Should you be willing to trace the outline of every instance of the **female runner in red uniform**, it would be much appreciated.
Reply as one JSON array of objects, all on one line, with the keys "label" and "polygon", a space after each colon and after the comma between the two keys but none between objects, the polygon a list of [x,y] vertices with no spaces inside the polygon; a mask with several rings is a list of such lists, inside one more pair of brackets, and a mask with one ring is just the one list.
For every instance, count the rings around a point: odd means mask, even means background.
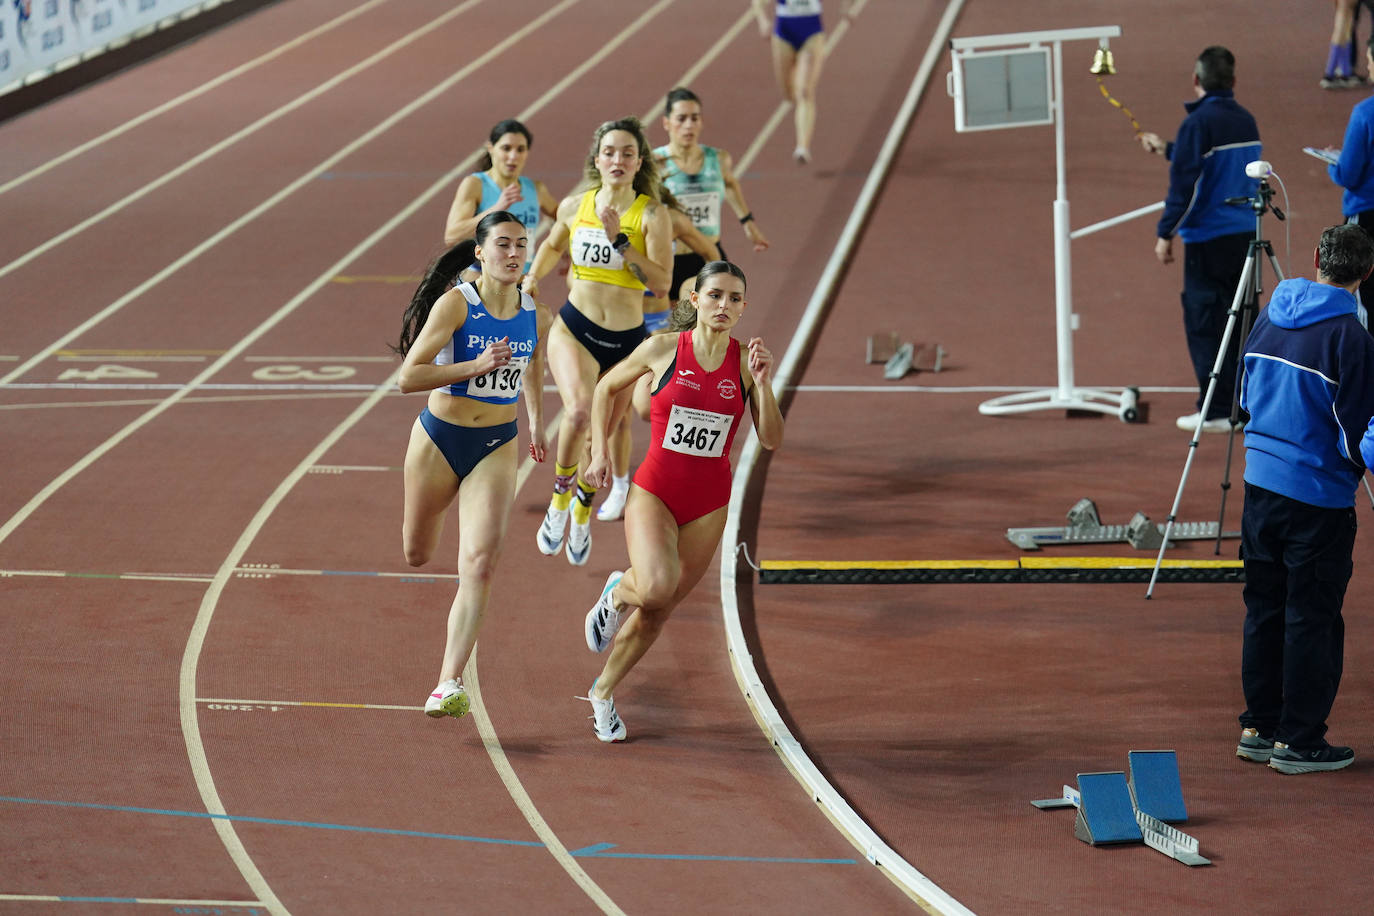
[{"label": "female runner in red uniform", "polygon": [[685,318],[674,322],[680,333],[651,336],[606,373],[596,387],[592,403],[590,481],[603,486],[611,472],[607,445],[617,396],[643,375],[652,373],[650,450],[635,475],[625,511],[626,538],[631,569],[612,573],[585,622],[588,647],[599,653],[615,642],[604,668],[590,690],[595,733],[602,742],[623,741],[627,732],[615,709],[611,692],[654,642],[670,614],[702,577],[718,547],[724,528],[731,485],[730,447],[747,402],[761,446],[773,450],[781,444],[784,421],[770,385],[774,358],[759,337],[743,345],[730,335],[746,305],[744,272],[729,262],[713,261],[700,270]]}]

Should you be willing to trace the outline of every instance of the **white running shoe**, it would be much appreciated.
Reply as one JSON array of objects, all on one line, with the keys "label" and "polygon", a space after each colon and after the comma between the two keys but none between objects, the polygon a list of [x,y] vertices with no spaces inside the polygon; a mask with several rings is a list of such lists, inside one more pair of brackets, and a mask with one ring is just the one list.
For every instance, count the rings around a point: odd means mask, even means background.
[{"label": "white running shoe", "polygon": [[537,545],[541,553],[547,556],[552,556],[557,554],[562,546],[564,532],[570,513],[570,509],[557,510],[551,503],[537,533]]},{"label": "white running shoe", "polygon": [[585,620],[585,633],[588,647],[592,652],[603,653],[611,643],[620,625],[620,613],[614,606],[612,598],[613,591],[623,577],[623,571],[614,571],[609,576],[598,600],[587,614]]},{"label": "white running shoe", "polygon": [[580,524],[573,519],[569,528],[566,547],[566,555],[569,562],[575,566],[582,566],[587,563],[592,543],[590,517],[587,522]]},{"label": "white running shoe", "polygon": [[[1228,417],[1221,417],[1205,420],[1202,424],[1202,433],[1225,433],[1231,431],[1231,424]],[[1189,415],[1177,417],[1176,424],[1178,428],[1192,433],[1197,429],[1200,414],[1196,412]],[[1243,424],[1238,424],[1237,429],[1243,428]]]},{"label": "white running shoe", "polygon": [[628,485],[624,486],[613,485],[598,509],[596,515],[598,520],[606,522],[618,520],[623,517],[628,490]]},{"label": "white running shoe", "polygon": [[616,710],[612,696],[602,701],[595,696],[595,681],[592,688],[588,693],[588,697],[579,698],[588,700],[592,703],[593,713],[594,732],[600,741],[607,743],[625,741],[627,731]]},{"label": "white running shoe", "polygon": [[425,713],[432,717],[452,716],[456,718],[466,715],[470,707],[470,701],[458,678],[441,681],[436,687],[425,703]]}]

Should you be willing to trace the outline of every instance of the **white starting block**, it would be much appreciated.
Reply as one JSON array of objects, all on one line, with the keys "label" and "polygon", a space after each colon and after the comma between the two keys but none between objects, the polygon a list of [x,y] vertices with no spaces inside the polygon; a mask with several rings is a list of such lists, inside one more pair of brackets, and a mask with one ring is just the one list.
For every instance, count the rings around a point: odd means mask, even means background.
[{"label": "white starting block", "polygon": [[1033,800],[1031,805],[1043,809],[1072,807],[1077,810],[1074,831],[1076,837],[1092,846],[1141,843],[1189,866],[1209,865],[1211,861],[1198,854],[1198,841],[1140,807],[1141,803],[1165,813],[1163,817],[1186,815],[1178,774],[1176,752],[1170,751],[1130,751],[1131,778],[1129,782],[1124,771],[1078,773],[1078,788],[1065,785],[1059,798]]},{"label": "white starting block", "polygon": [[937,373],[942,371],[944,359],[949,354],[940,343],[917,343],[900,341],[898,332],[877,332],[868,337],[866,347],[866,362],[871,364],[880,362],[884,364],[884,377],[889,380],[899,380],[912,370]]},{"label": "white starting block", "polygon": [[[1071,507],[1066,516],[1067,525],[1042,527],[1008,528],[1006,536],[1012,543],[1025,550],[1037,550],[1044,546],[1077,544],[1126,542],[1136,549],[1158,550],[1163,544],[1165,526],[1152,522],[1143,513],[1137,512],[1126,525],[1102,525],[1095,502],[1088,498],[1082,498]],[[1217,522],[1176,522],[1170,534],[1170,545],[1177,540],[1217,540],[1219,526]],[[1231,531],[1220,535],[1226,538],[1238,538],[1241,532]]]}]

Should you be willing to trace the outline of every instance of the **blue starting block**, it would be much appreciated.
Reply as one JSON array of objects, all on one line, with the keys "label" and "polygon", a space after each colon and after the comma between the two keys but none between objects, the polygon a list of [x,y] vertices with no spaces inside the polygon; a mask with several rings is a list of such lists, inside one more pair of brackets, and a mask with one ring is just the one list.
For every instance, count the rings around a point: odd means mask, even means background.
[{"label": "blue starting block", "polygon": [[1197,840],[1166,823],[1186,821],[1187,815],[1183,800],[1176,753],[1172,750],[1129,751],[1130,778],[1122,771],[1078,774],[1078,787],[1064,785],[1062,797],[1032,801],[1033,806],[1043,809],[1073,807],[1077,810],[1074,831],[1077,838],[1092,846],[1142,843],[1189,866],[1208,865],[1210,860],[1199,855]]},{"label": "blue starting block", "polygon": [[1131,794],[1124,771],[1078,774],[1078,789],[1079,799],[1074,829],[1075,837],[1091,845],[1144,843],[1144,838],[1137,820]]},{"label": "blue starting block", "polygon": [[1182,791],[1176,752],[1172,750],[1159,750],[1139,751],[1128,751],[1129,785],[1132,799],[1136,808],[1158,820],[1167,823],[1184,823],[1188,817]]}]

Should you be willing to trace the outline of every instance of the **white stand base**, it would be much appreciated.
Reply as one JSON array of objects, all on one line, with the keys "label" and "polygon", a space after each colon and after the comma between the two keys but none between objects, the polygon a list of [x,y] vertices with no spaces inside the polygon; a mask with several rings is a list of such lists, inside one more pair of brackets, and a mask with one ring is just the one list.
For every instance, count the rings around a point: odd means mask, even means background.
[{"label": "white stand base", "polygon": [[1074,388],[1066,390],[1056,389],[1045,389],[1002,396],[981,403],[978,408],[980,413],[986,415],[997,415],[1029,412],[1039,410],[1082,410],[1116,415],[1124,422],[1135,422],[1139,419],[1138,406],[1139,393],[1137,388],[1129,387],[1119,393],[1090,389]]}]

